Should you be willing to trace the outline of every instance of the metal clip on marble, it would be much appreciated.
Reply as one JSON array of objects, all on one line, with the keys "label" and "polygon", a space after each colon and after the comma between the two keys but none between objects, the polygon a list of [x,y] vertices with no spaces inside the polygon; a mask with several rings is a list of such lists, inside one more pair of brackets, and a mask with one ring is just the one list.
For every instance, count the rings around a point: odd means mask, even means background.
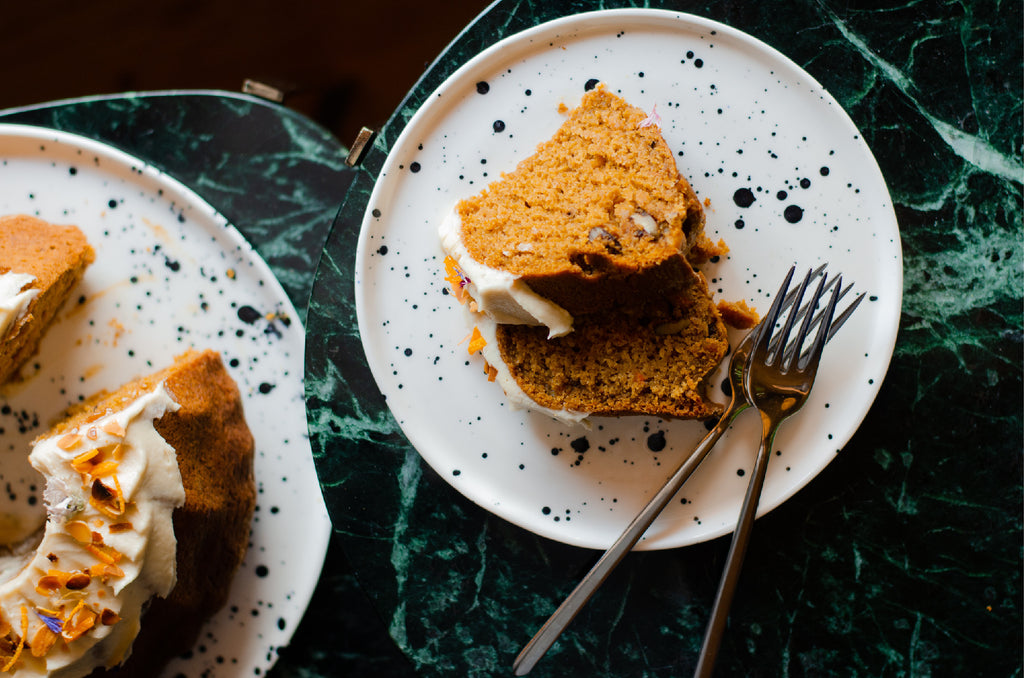
[{"label": "metal clip on marble", "polygon": [[285,95],[285,91],[269,84],[251,79],[246,79],[243,83],[242,89],[243,93],[251,94],[255,96],[279,103],[283,102]]},{"label": "metal clip on marble", "polygon": [[345,162],[348,167],[355,167],[360,163],[375,134],[374,130],[364,126],[360,131],[352,145]]}]

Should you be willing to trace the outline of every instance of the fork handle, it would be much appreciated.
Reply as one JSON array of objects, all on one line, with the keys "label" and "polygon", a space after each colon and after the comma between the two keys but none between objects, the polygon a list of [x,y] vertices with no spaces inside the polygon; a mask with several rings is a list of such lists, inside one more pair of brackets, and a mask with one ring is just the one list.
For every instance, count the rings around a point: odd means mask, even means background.
[{"label": "fork handle", "polygon": [[731,603],[736,589],[753,526],[757,508],[764,483],[773,440],[778,426],[762,413],[763,435],[735,531],[731,542],[724,569],[706,630],[695,673],[695,678],[709,678],[712,674]]},{"label": "fork handle", "polygon": [[546,652],[614,569],[632,549],[657,517],[707,455],[738,414],[749,406],[734,393],[731,403],[715,427],[703,439],[617,539],[601,557],[522,650],[513,663],[514,676],[525,676]]}]

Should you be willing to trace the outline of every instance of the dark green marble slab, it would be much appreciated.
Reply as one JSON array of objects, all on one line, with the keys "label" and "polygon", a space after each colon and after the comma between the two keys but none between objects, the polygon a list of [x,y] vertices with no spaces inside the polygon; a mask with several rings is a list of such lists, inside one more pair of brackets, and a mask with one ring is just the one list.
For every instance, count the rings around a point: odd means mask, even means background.
[{"label": "dark green marble slab", "polygon": [[[880,164],[896,207],[904,249],[904,304],[898,343],[888,376],[861,429],[827,469],[795,497],[758,522],[718,665],[721,676],[1009,676],[1021,674],[1022,189],[1021,5],[974,2],[846,3],[801,1],[792,3],[654,2],[644,5],[685,11],[729,24],[779,49],[821,82],[854,119]],[[341,207],[311,297],[307,346],[307,404],[315,457],[338,538],[360,582],[384,617],[393,639],[422,676],[509,676],[513,657],[596,559],[598,554],[538,538],[476,507],[448,486],[410,448],[379,394],[361,353],[352,296],[354,247],[360,222],[377,174],[401,130],[432,90],[469,58],[502,37],[561,15],[634,3],[519,1],[494,3],[429,69],[377,138]],[[691,673],[728,544],[725,538],[688,548],[630,555],[531,676],[676,676]]]},{"label": "dark green marble slab", "polygon": [[[268,263],[304,319],[316,264],[334,217],[354,174],[344,163],[346,149],[320,126],[284,107],[252,97],[225,92],[168,92],[132,94],[58,102],[18,110],[0,111],[0,122],[36,125],[78,134],[115,146],[159,168],[190,187],[235,225]],[[323,574],[308,610],[289,647],[283,649],[271,676],[320,675],[364,675],[373,672],[396,675],[408,670],[408,663],[397,651],[378,616],[356,584],[338,540],[331,541]]]}]

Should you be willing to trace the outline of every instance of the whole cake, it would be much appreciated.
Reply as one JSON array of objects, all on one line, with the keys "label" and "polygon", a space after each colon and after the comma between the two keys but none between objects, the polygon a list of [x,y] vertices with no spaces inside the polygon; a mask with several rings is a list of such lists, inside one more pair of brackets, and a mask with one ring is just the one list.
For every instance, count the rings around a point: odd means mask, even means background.
[{"label": "whole cake", "polygon": [[551,337],[569,333],[574,316],[642,303],[680,288],[691,275],[690,263],[703,261],[716,250],[704,234],[704,213],[698,197],[680,172],[654,118],[600,86],[586,94],[551,139],[540,144],[534,153],[479,194],[459,202],[440,228],[443,248],[463,272],[478,308],[498,322],[547,325]]},{"label": "whole cake", "polygon": [[29,462],[44,476],[47,524],[32,544],[14,546],[6,568],[0,566],[0,674],[21,677],[54,675],[72,678],[93,674],[108,676],[155,676],[171,657],[191,648],[204,621],[226,602],[230,583],[246,551],[255,499],[252,436],[245,422],[239,391],[216,352],[192,350],[178,357],[171,366],[82,403],[34,443]]},{"label": "whole cake", "polygon": [[61,306],[81,279],[87,267],[94,259],[94,253],[85,236],[77,227],[54,225],[30,216],[16,215],[0,217],[0,384],[6,382],[28,358],[34,354],[43,335]]}]

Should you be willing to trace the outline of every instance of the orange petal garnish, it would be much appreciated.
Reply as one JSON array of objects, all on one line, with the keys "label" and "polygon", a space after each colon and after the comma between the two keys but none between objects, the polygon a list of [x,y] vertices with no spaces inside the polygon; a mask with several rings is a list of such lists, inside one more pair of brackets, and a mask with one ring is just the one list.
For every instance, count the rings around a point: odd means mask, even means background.
[{"label": "orange petal garnish", "polygon": [[89,471],[90,475],[95,478],[101,478],[111,475],[117,471],[118,465],[116,461],[108,459],[99,463]]},{"label": "orange petal garnish", "polygon": [[487,343],[477,327],[474,326],[468,346],[468,353],[473,354],[481,350]]},{"label": "orange petal garnish", "polygon": [[71,449],[80,442],[81,436],[76,433],[69,433],[61,437],[57,442],[57,446],[61,449],[66,451]]},{"label": "orange petal garnish", "polygon": [[72,464],[77,467],[85,464],[98,455],[100,451],[98,448],[94,448],[81,453],[72,459]]},{"label": "orange petal garnish", "polygon": [[101,429],[108,434],[118,437],[123,437],[125,433],[125,428],[116,420],[113,419],[102,425]]},{"label": "orange petal garnish", "polygon": [[67,523],[66,528],[65,527],[67,533],[78,542],[85,544],[91,543],[92,540],[91,531],[88,525],[81,521],[74,521]]}]

